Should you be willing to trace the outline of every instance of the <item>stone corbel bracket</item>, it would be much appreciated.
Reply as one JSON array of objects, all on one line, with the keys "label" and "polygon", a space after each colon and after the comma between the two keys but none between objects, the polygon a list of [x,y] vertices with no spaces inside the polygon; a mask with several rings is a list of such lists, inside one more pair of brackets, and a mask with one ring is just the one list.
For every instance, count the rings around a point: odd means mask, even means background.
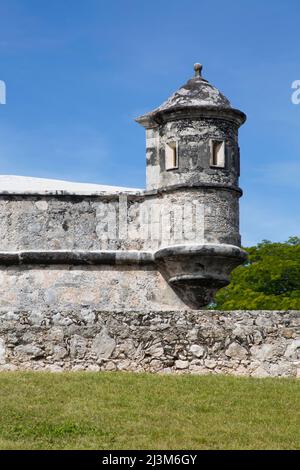
[{"label": "stone corbel bracket", "polygon": [[193,309],[197,309],[206,305],[212,301],[217,290],[229,284],[229,278],[230,274],[233,269],[247,260],[247,253],[239,247],[232,245],[202,244],[204,245],[180,245],[163,248],[157,251],[154,255],[154,259],[159,270],[168,283],[182,300]]}]

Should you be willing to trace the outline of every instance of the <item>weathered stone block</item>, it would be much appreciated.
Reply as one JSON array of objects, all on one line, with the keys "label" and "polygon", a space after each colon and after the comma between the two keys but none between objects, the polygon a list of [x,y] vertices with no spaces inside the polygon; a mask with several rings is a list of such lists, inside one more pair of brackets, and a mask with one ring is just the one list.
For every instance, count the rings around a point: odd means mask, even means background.
[{"label": "weathered stone block", "polygon": [[[248,354],[248,351],[244,347],[239,344],[235,342],[234,342],[229,345],[225,352],[226,356],[236,359],[242,360],[247,358]],[[233,334],[235,337],[236,335],[235,330],[234,329]]]},{"label": "weathered stone block", "polygon": [[204,356],[205,354],[205,348],[202,346],[196,344],[192,344],[190,348],[190,352],[195,356],[199,358]]},{"label": "weathered stone block", "polygon": [[106,328],[103,328],[101,332],[97,335],[96,336],[92,344],[92,351],[96,356],[98,360],[104,359],[108,359],[112,354],[116,346],[116,342],[113,338],[109,336]]}]

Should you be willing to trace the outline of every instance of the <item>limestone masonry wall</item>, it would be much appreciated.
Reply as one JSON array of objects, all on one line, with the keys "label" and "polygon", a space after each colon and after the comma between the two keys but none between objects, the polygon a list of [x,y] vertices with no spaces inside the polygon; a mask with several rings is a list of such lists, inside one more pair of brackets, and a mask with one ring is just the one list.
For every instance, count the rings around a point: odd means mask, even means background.
[{"label": "limestone masonry wall", "polygon": [[58,250],[62,249],[107,250],[145,250],[157,249],[162,246],[188,242],[240,244],[238,209],[239,194],[235,191],[207,188],[191,188],[187,191],[178,189],[168,194],[156,195],[106,195],[93,197],[42,195],[0,195],[0,227],[1,251],[18,250]]},{"label": "limestone masonry wall", "polygon": [[[143,311],[161,311],[175,309],[187,308],[174,292],[158,271],[151,266],[133,266],[125,265],[109,266],[102,265],[96,266],[64,266],[55,265],[49,266],[20,266],[0,267],[0,311],[4,309],[22,311],[29,311],[34,306],[35,311],[43,312],[48,309],[54,311],[75,311],[86,306],[90,309],[110,311],[132,309]],[[0,325],[3,318],[0,313]]]},{"label": "limestone masonry wall", "polygon": [[27,309],[8,308],[0,310],[0,370],[26,369],[58,371],[67,370],[101,370],[146,371],[168,373],[220,373],[261,377],[271,376],[300,377],[300,311],[232,311],[228,312],[216,311],[195,311],[181,310],[160,312],[147,310],[137,311],[106,311],[93,309],[87,305],[77,309],[63,310],[59,308],[40,309],[32,307]]}]

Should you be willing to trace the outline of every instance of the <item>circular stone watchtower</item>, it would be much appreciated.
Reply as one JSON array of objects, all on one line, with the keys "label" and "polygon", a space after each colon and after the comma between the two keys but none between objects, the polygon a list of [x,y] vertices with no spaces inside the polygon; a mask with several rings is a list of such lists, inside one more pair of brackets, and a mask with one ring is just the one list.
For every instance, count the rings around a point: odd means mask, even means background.
[{"label": "circular stone watchtower", "polygon": [[202,65],[194,64],[195,75],[158,108],[136,119],[141,124],[146,128],[147,160],[147,189],[156,189],[168,186],[182,184],[202,184],[223,185],[230,187],[237,187],[239,172],[239,161],[238,128],[247,120],[244,113],[231,107],[229,100],[217,89],[201,76]]},{"label": "circular stone watchtower", "polygon": [[166,204],[172,204],[196,201],[203,205],[203,215],[201,235],[192,242],[171,244],[161,248],[155,256],[158,265],[172,287],[193,307],[207,304],[216,290],[229,282],[228,277],[232,269],[245,260],[246,254],[240,248],[239,219],[239,198],[242,192],[238,185],[240,169],[240,157],[238,141],[238,129],[246,121],[246,114],[232,107],[228,99],[205,79],[201,75],[202,68],[201,64],[194,64],[195,75],[158,108],[136,119],[146,130],[147,174],[146,192],[157,192],[161,194]]}]

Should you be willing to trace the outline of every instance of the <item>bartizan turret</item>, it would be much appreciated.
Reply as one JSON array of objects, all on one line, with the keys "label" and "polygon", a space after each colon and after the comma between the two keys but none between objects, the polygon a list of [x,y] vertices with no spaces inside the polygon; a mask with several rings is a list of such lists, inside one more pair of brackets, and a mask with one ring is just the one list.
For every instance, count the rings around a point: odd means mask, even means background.
[{"label": "bartizan turret", "polygon": [[198,63],[194,65],[195,75],[158,108],[138,118],[137,121],[146,128],[147,177],[146,192],[159,195],[164,204],[173,206],[197,205],[203,217],[193,218],[196,227],[194,240],[189,236],[174,243],[162,243],[160,248],[154,253],[154,259],[163,276],[182,299],[191,307],[198,308],[210,302],[216,290],[229,284],[229,275],[233,268],[245,261],[246,253],[240,248],[239,219],[239,198],[243,194],[238,185],[240,170],[240,156],[238,140],[238,128],[247,120],[244,113],[232,107],[228,99],[205,79],[201,76],[202,66]]}]

